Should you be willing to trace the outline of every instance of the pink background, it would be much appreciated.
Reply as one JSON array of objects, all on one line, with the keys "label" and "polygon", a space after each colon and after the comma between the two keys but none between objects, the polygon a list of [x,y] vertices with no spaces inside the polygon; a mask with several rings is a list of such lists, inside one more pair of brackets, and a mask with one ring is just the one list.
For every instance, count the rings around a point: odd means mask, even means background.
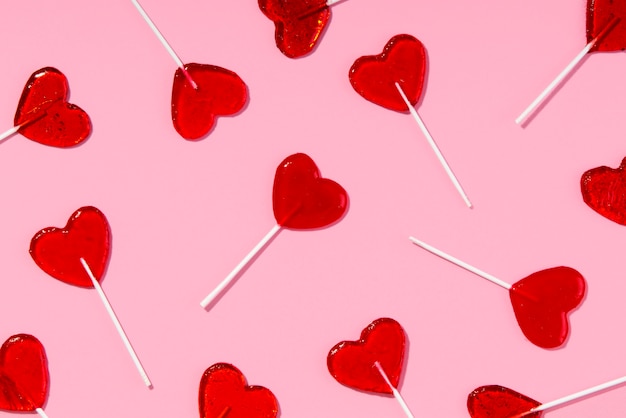
[{"label": "pink background", "polygon": [[[54,65],[70,79],[71,100],[89,112],[94,134],[80,147],[58,150],[15,136],[0,145],[0,175],[3,181],[0,251],[0,341],[21,332],[34,334],[44,343],[50,363],[51,385],[46,411],[50,417],[197,417],[197,388],[204,369],[217,362],[233,363],[251,383],[268,387],[278,398],[282,417],[403,417],[403,412],[392,398],[358,392],[338,384],[326,370],[326,354],[337,341],[357,339],[362,329],[374,319],[389,316],[402,323],[410,342],[401,392],[416,416],[467,417],[466,397],[476,386],[502,384],[543,402],[625,375],[624,227],[600,217],[583,203],[578,185],[582,172],[601,165],[618,166],[625,154],[626,54],[591,54],[525,129],[513,120],[585,45],[585,0],[383,1],[349,0],[333,6],[331,21],[314,54],[295,60],[284,57],[274,45],[272,24],[253,1],[143,0],[144,7],[184,61],[218,65],[237,72],[249,87],[250,103],[240,115],[219,119],[213,132],[200,142],[187,142],[175,132],[168,112],[175,65],[129,0],[96,2],[80,0],[3,1],[0,52],[4,62],[0,84],[0,125],[10,129],[21,90],[32,71]],[[103,285],[155,387],[147,391],[94,291],[72,287],[46,276],[28,255],[29,240],[41,227],[63,226],[74,209],[92,204],[107,214],[113,233],[113,252]],[[326,176],[342,184],[351,198],[346,218],[329,228],[304,232],[283,230],[208,313],[198,305],[274,224],[270,195],[275,169],[282,159],[295,152],[308,153]],[[572,332],[565,347],[555,350],[542,350],[527,341],[516,324],[506,291],[410,244],[411,234],[511,283],[544,267],[573,266],[586,277],[589,288],[584,304],[571,315]],[[471,211],[463,203],[410,116],[389,111],[364,100],[351,89],[346,72],[357,57],[379,53],[391,35],[409,32],[426,44],[429,62],[427,85],[419,111],[475,206]],[[549,412],[549,417],[625,416],[625,387]]]}]

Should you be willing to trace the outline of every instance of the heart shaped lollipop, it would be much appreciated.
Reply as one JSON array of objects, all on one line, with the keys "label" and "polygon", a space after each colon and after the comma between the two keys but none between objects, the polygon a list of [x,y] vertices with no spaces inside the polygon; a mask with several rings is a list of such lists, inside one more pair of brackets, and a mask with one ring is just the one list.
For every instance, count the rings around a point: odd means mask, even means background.
[{"label": "heart shaped lollipop", "polygon": [[587,0],[587,12],[586,27],[587,43],[591,42],[602,34],[602,32],[610,23],[612,19],[618,18],[619,22],[607,33],[594,43],[590,51],[591,52],[597,51],[602,52],[620,51],[626,49],[626,5],[623,1],[607,0]]},{"label": "heart shaped lollipop", "polygon": [[184,69],[197,85],[197,89],[192,86],[181,68],[177,69],[174,79],[172,94],[172,121],[177,132],[185,139],[194,140],[201,138],[208,134],[214,126],[216,117],[236,114],[242,109],[247,101],[247,87],[243,81],[236,73],[217,66],[191,63],[185,65]]},{"label": "heart shaped lollipop", "polygon": [[34,72],[26,83],[19,102],[14,120],[15,130],[31,140],[47,145],[57,147],[71,147],[84,141],[91,132],[91,123],[88,114],[77,106],[68,102],[69,88],[67,78],[58,69],[47,67]]},{"label": "heart shaped lollipop", "polygon": [[393,37],[387,42],[381,54],[361,57],[356,60],[349,71],[349,77],[351,84],[355,91],[369,101],[391,110],[406,113],[409,109],[399,93],[395,83],[399,84],[412,106],[417,105],[422,93],[426,71],[426,52],[422,43],[412,35],[401,34]]},{"label": "heart shaped lollipop", "polygon": [[297,153],[288,157],[278,166],[274,180],[273,195],[273,203],[274,215],[277,223],[212,292],[203,299],[200,304],[205,309],[228,285],[239,273],[267,244],[282,228],[287,228],[303,230],[325,227],[339,220],[344,215],[347,208],[348,200],[346,191],[336,182],[321,177],[319,170],[311,158],[305,154]]},{"label": "heart shaped lollipop", "polygon": [[320,0],[258,0],[260,10],[275,24],[275,37],[276,45],[283,54],[290,58],[295,58],[303,56],[311,52],[320,38],[330,18],[331,13],[326,1]]},{"label": "heart shaped lollipop", "polygon": [[0,348],[0,409],[19,412],[40,410],[46,401],[48,395],[49,377],[47,357],[43,346],[40,341],[30,334],[18,334],[7,339]]},{"label": "heart shaped lollipop", "polygon": [[79,259],[84,258],[99,282],[102,278],[108,262],[110,250],[110,228],[108,222],[103,213],[96,208],[91,206],[78,208],[70,217],[64,228],[52,227],[45,228],[36,233],[32,239],[29,251],[34,261],[40,268],[51,276],[66,283],[82,287],[92,288],[93,285]]},{"label": "heart shaped lollipop", "polygon": [[606,218],[622,225],[626,225],[626,158],[624,158],[619,167],[615,169],[605,166],[594,168],[587,171],[581,176],[581,191],[584,202],[592,209]]},{"label": "heart shaped lollipop", "polygon": [[539,271],[520,280],[512,285],[502,280],[413,237],[409,237],[410,241],[428,251],[508,290],[513,309],[519,326],[528,340],[539,347],[548,349],[559,347],[564,344],[569,334],[569,328],[568,315],[579,306],[583,299],[586,291],[586,283],[582,275],[573,268],[561,266]]},{"label": "heart shaped lollipop", "polygon": [[[469,394],[467,401],[467,406],[469,413],[472,418],[509,418],[518,417],[542,404],[524,395],[502,386],[494,385],[489,385],[477,388]],[[541,411],[524,415],[525,418],[538,418],[544,415]]]},{"label": "heart shaped lollipop", "polygon": [[224,363],[217,363],[208,368],[201,377],[199,392],[199,409],[201,418],[275,418],[278,413],[278,403],[276,398],[270,390],[261,386],[248,386],[244,376],[237,368],[230,364]]}]

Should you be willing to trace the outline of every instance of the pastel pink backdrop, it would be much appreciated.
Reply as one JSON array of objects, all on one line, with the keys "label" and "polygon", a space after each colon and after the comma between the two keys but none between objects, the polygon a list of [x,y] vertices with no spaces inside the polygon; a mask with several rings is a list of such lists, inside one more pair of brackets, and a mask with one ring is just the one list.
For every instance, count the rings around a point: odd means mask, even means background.
[{"label": "pastel pink backdrop", "polygon": [[[585,170],[602,165],[617,166],[626,154],[626,111],[625,53],[591,54],[524,130],[513,121],[551,79],[583,48],[585,41],[585,0],[480,1],[347,0],[332,7],[332,19],[315,52],[297,61],[284,57],[274,45],[272,24],[253,1],[143,0],[142,4],[184,61],[217,65],[236,71],[249,87],[250,103],[240,115],[219,119],[211,135],[198,142],[186,142],[174,131],[168,111],[175,65],[129,1],[90,2],[70,0],[2,2],[0,102],[0,125],[10,129],[21,90],[33,70],[53,65],[69,77],[72,101],[91,114],[94,134],[77,149],[53,149],[16,136],[0,145],[0,175],[3,181],[0,251],[0,341],[18,332],[32,333],[44,343],[50,363],[51,383],[47,414],[54,417],[198,417],[197,394],[201,373],[214,362],[232,362],[252,383],[270,388],[279,400],[282,418],[405,416],[392,398],[361,393],[339,385],[326,370],[326,353],[338,341],[357,338],[363,326],[384,315],[401,322],[410,342],[401,392],[416,416],[467,417],[466,395],[479,385],[501,384],[544,402],[626,374],[624,229],[589,210],[580,198],[579,179]],[[44,226],[63,226],[72,212],[83,205],[95,205],[107,215],[113,232],[113,252],[103,285],[155,387],[149,391],[143,385],[94,291],[68,286],[44,274],[27,254],[31,236]],[[350,195],[350,208],[342,222],[317,232],[283,230],[208,313],[198,305],[274,224],[270,194],[276,164],[294,152],[305,152],[315,160],[324,175],[341,183]],[[587,278],[587,299],[571,317],[572,331],[565,348],[547,351],[529,344],[517,327],[506,291],[408,243],[412,234],[511,283],[537,270],[560,265],[575,267]],[[466,209],[411,117],[366,102],[352,90],[346,74],[356,57],[378,53],[392,35],[409,32],[428,48],[428,84],[418,109],[476,208]],[[625,412],[625,386],[548,413],[550,417],[590,416],[621,417]]]}]

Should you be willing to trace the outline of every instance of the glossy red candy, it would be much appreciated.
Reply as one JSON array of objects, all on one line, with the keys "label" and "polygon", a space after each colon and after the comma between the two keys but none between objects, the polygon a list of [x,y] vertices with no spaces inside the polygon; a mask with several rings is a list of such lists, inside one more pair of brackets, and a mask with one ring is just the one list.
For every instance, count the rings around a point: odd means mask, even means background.
[{"label": "glossy red candy", "polygon": [[270,390],[261,386],[248,386],[244,375],[233,365],[225,363],[217,363],[208,368],[204,373],[201,379],[199,391],[199,409],[201,418],[275,418],[278,414],[278,403],[276,398]]},{"label": "glossy red candy", "polygon": [[111,236],[109,224],[103,213],[94,207],[88,206],[80,208],[72,214],[64,228],[52,227],[45,228],[36,233],[31,241],[30,253],[36,264],[45,272],[57,279],[72,285],[89,288],[93,287],[92,283],[80,261],[81,257],[85,259],[97,280],[101,281],[109,259]]},{"label": "glossy red candy", "polygon": [[305,154],[297,153],[286,158],[278,167],[276,171],[273,188],[273,209],[275,218],[278,224],[286,228],[299,229],[312,229],[326,226],[340,219],[347,209],[348,199],[346,191],[337,183],[329,179],[321,177],[319,170],[311,158]]},{"label": "glossy red candy", "polygon": [[276,45],[283,54],[290,58],[296,58],[310,53],[316,45],[330,18],[331,12],[325,0],[259,0],[258,3],[261,10],[275,24],[275,37]]},{"label": "glossy red candy", "polygon": [[626,49],[626,2],[619,0],[587,0],[587,16],[586,23],[587,43],[603,32],[611,22],[614,17],[619,19],[607,33],[592,47],[591,52],[598,51],[602,52],[619,51]]},{"label": "glossy red candy", "polygon": [[593,210],[610,220],[622,225],[626,225],[626,158],[624,158],[619,167],[615,169],[605,166],[594,168],[587,171],[582,175],[581,182],[581,191],[584,202]]},{"label": "glossy red candy", "polygon": [[534,344],[543,348],[555,348],[561,346],[565,341],[569,333],[568,314],[581,304],[586,290],[585,280],[579,272],[569,267],[562,266],[536,272],[512,285],[509,293],[514,312],[518,323],[525,336]]},{"label": "glossy red candy", "polygon": [[248,99],[247,87],[243,81],[236,73],[217,66],[191,63],[185,65],[185,69],[196,84],[198,89],[193,88],[180,68],[176,71],[173,84],[172,97],[172,118],[175,129],[183,138],[190,140],[197,140],[207,135],[214,126],[216,117],[233,115],[242,110]]},{"label": "glossy red candy", "polygon": [[48,396],[49,376],[47,360],[44,348],[38,339],[28,334],[18,334],[9,338],[0,348],[0,409],[8,411],[34,411],[38,408],[42,408]]},{"label": "glossy red candy", "polygon": [[405,347],[406,343],[405,332],[398,322],[389,318],[381,318],[374,321],[363,330],[358,341],[343,341],[334,346],[330,351],[327,358],[327,365],[330,373],[339,383],[352,388],[365,391],[384,394],[393,394],[392,390],[384,380],[379,371],[375,366],[375,362],[378,361],[393,386],[397,388],[402,374],[405,355]]},{"label": "glossy red candy", "polygon": [[402,112],[409,111],[394,83],[398,82],[413,107],[417,104],[421,96],[425,79],[426,65],[426,52],[422,43],[411,35],[401,34],[391,38],[384,48],[382,53],[378,55],[360,57],[354,63],[349,72],[349,79],[354,89],[367,100],[391,110]]},{"label": "glossy red candy", "polygon": [[[502,386],[493,385],[479,387],[468,395],[467,404],[469,413],[472,418],[511,418],[516,417],[541,405],[540,403],[524,395]],[[543,411],[522,415],[526,418],[539,418],[543,416]]]},{"label": "glossy red candy", "polygon": [[27,82],[20,99],[14,120],[15,127],[24,124],[18,132],[32,140],[47,145],[57,147],[70,147],[78,144],[85,140],[91,132],[91,123],[88,114],[77,106],[68,102],[69,88],[67,78],[57,69],[50,67],[45,67],[33,73]]}]

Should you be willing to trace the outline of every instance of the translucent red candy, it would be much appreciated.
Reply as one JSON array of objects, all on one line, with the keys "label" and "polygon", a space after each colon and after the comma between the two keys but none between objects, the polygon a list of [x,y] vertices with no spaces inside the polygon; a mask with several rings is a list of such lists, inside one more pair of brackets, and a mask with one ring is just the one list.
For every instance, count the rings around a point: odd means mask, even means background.
[{"label": "translucent red candy", "polygon": [[605,30],[614,17],[620,19],[610,29],[605,35],[601,36],[600,40],[592,47],[591,52],[598,51],[603,52],[618,51],[626,49],[626,2],[619,0],[587,0],[587,13],[586,26],[587,42],[591,41]]},{"label": "translucent red candy", "polygon": [[327,365],[330,373],[339,383],[352,388],[365,391],[384,394],[393,394],[392,390],[374,365],[377,360],[393,386],[397,388],[402,374],[405,355],[405,347],[406,343],[405,332],[398,322],[389,318],[381,318],[374,321],[363,330],[358,341],[343,341],[334,346],[330,351],[327,358]]},{"label": "translucent red candy", "polygon": [[378,55],[360,57],[354,63],[349,72],[349,79],[354,89],[367,100],[391,110],[402,112],[408,112],[407,107],[394,83],[398,83],[413,106],[417,104],[421,96],[425,79],[426,65],[426,52],[422,43],[411,35],[401,34],[391,38],[384,48],[382,53]]},{"label": "translucent red candy", "polygon": [[[472,418],[509,418],[518,417],[522,414],[531,410],[541,405],[540,403],[524,395],[502,386],[493,385],[479,387],[468,395],[467,406],[469,413]],[[539,418],[543,416],[542,411],[523,415],[524,418]]]},{"label": "translucent red candy", "polygon": [[199,409],[201,418],[275,418],[278,413],[278,403],[276,398],[270,390],[261,386],[248,386],[244,375],[233,365],[225,363],[217,363],[208,368],[201,377],[199,392]]},{"label": "translucent red candy", "polygon": [[317,43],[329,20],[331,13],[325,0],[259,0],[258,3],[261,10],[275,25],[275,37],[276,45],[283,54],[290,58],[296,58],[310,53]]},{"label": "translucent red candy", "polygon": [[109,224],[103,213],[94,207],[89,206],[80,208],[72,214],[64,228],[50,227],[39,230],[31,240],[30,253],[36,264],[45,272],[51,276],[66,283],[82,287],[93,287],[92,283],[80,261],[81,257],[85,259],[97,280],[101,281],[109,259],[111,236]]},{"label": "translucent red candy", "polygon": [[214,126],[216,117],[233,115],[242,110],[248,99],[247,87],[243,81],[236,73],[217,66],[191,63],[184,66],[191,78],[196,84],[198,88],[194,89],[180,68],[176,71],[173,84],[172,97],[172,121],[177,132],[184,138],[190,140],[197,140],[207,135]]},{"label": "translucent red candy", "polygon": [[346,191],[337,182],[321,177],[319,170],[311,158],[305,154],[297,153],[286,158],[278,167],[276,171],[273,188],[273,209],[275,218],[278,224],[286,228],[299,229],[312,229],[326,226],[340,219],[347,209],[348,199]]},{"label": "translucent red candy", "polygon": [[518,323],[526,338],[534,344],[543,348],[555,348],[561,346],[565,341],[569,333],[568,314],[574,309],[580,305],[585,294],[586,286],[585,280],[579,272],[569,267],[556,267],[536,272],[512,285],[509,293],[514,312]]},{"label": "translucent red candy", "polygon": [[69,88],[67,78],[58,69],[47,67],[34,72],[27,82],[20,99],[14,120],[14,126],[22,125],[18,132],[29,139],[46,145],[58,147],[68,147],[76,145],[85,140],[91,132],[91,123],[88,114],[77,106],[68,102]]},{"label": "translucent red candy", "polygon": [[38,408],[42,408],[48,396],[49,376],[47,359],[43,345],[33,336],[25,334],[18,334],[9,338],[0,348],[0,409],[8,411],[34,411]]},{"label": "translucent red candy", "polygon": [[610,220],[622,225],[626,225],[626,158],[624,158],[619,167],[615,169],[605,166],[594,168],[587,171],[582,175],[581,182],[581,191],[584,202],[593,210]]}]

